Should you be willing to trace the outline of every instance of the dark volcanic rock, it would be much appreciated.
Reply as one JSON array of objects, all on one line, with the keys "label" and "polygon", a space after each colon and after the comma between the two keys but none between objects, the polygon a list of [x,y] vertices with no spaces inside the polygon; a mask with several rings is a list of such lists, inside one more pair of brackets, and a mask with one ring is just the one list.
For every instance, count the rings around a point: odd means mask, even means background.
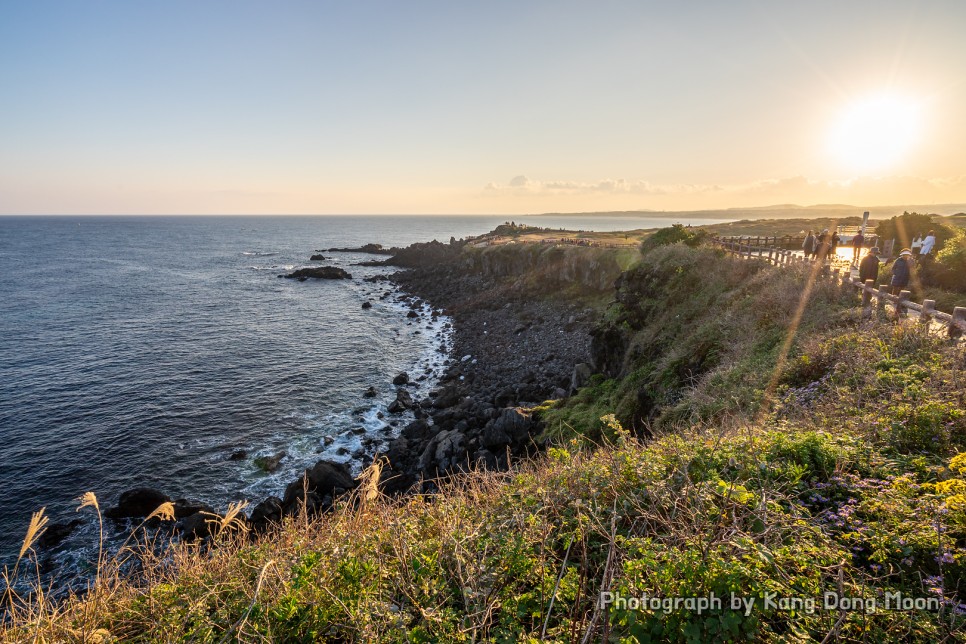
[{"label": "dark volcanic rock", "polygon": [[174,509],[175,519],[182,519],[199,512],[203,512],[214,513],[214,507],[199,501],[181,498],[174,501]]},{"label": "dark volcanic rock", "polygon": [[338,493],[355,487],[355,481],[346,465],[323,460],[316,463],[312,468],[305,470],[303,476],[289,484],[286,488],[283,500],[284,512],[292,512],[296,510],[300,502],[305,501],[306,508],[310,513],[325,510],[331,505],[332,497]]},{"label": "dark volcanic rock", "polygon": [[137,488],[123,492],[120,496],[118,505],[105,511],[105,516],[115,519],[126,518],[138,518],[145,517],[155,510],[163,503],[170,502],[171,498],[157,490],[150,488]]},{"label": "dark volcanic rock", "polygon": [[190,515],[179,521],[177,527],[181,534],[184,540],[189,542],[209,537],[212,533],[213,524],[218,521],[218,516],[206,512],[200,511]]},{"label": "dark volcanic rock", "polygon": [[371,309],[373,305],[372,304],[371,302],[367,301],[361,305],[362,310],[363,309]]},{"label": "dark volcanic rock", "polygon": [[67,521],[61,521],[50,523],[42,533],[36,542],[38,549],[43,550],[49,549],[55,547],[61,543],[82,523],[82,519],[74,519]]},{"label": "dark volcanic rock", "polygon": [[341,248],[329,248],[328,252],[353,252],[386,255],[390,255],[399,250],[400,249],[387,249],[379,244],[370,243],[362,246],[353,248],[349,247]]},{"label": "dark volcanic rock", "polygon": [[365,392],[362,397],[369,398],[373,398],[377,396],[377,392],[375,388],[371,385]]},{"label": "dark volcanic rock", "polygon": [[283,504],[282,499],[274,496],[270,496],[255,506],[249,518],[249,522],[254,530],[259,531],[264,531],[271,523],[280,523],[283,515]]},{"label": "dark volcanic rock", "polygon": [[233,461],[238,461],[247,458],[248,454],[247,450],[241,449],[233,451],[228,457],[228,460]]},{"label": "dark volcanic rock", "polygon": [[497,418],[488,422],[484,428],[481,440],[483,445],[490,448],[501,447],[523,441],[529,436],[533,423],[531,416],[518,408],[507,408],[502,410]]},{"label": "dark volcanic rock", "polygon": [[327,258],[320,254],[314,254],[310,257],[310,261],[325,261],[328,259]]},{"label": "dark volcanic rock", "polygon": [[343,269],[337,267],[327,266],[307,268],[297,270],[283,277],[303,280],[306,278],[329,279],[351,279],[351,275]]},{"label": "dark volcanic rock", "polygon": [[402,372],[393,377],[392,384],[397,386],[401,385],[405,385],[409,383],[409,377],[406,372]]},{"label": "dark volcanic rock", "polygon": [[274,472],[278,467],[281,461],[286,455],[286,451],[281,451],[272,455],[262,456],[256,457],[253,461],[258,468],[268,473]]}]

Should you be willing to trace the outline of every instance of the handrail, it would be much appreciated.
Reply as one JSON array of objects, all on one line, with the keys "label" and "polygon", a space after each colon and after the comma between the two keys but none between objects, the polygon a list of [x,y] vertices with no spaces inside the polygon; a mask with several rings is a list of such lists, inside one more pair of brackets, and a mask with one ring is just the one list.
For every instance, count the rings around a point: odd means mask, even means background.
[{"label": "handrail", "polygon": [[[888,293],[885,284],[876,288],[873,280],[867,280],[863,283],[852,278],[850,270],[840,275],[841,269],[824,267],[821,274],[841,283],[845,286],[851,285],[861,291],[863,310],[871,308],[871,300],[875,298],[877,308],[881,309],[888,303],[892,304],[896,311],[897,316],[907,315],[910,310],[919,314],[919,320],[928,330],[934,330],[934,326],[946,333],[951,338],[959,338],[966,334],[966,307],[955,307],[952,314],[937,310],[934,300],[926,299],[920,304],[910,300],[911,292],[903,289],[897,296]],[[777,247],[753,246],[734,237],[714,237],[710,243],[742,258],[758,259],[777,266],[808,263],[810,260],[792,251]]]}]

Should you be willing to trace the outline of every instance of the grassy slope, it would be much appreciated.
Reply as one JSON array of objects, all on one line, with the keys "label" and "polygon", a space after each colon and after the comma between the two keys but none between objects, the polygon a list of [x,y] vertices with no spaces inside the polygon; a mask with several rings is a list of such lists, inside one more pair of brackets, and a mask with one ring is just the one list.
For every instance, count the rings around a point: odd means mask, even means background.
[{"label": "grassy slope", "polygon": [[[222,641],[474,641],[579,640],[591,629],[597,636],[701,642],[717,638],[789,641],[833,633],[845,640],[937,641],[964,624],[952,611],[960,602],[966,558],[966,468],[952,456],[966,447],[962,373],[966,360],[963,348],[900,325],[861,323],[850,298],[828,283],[818,283],[808,301],[786,360],[780,359],[806,274],[759,268],[704,250],[675,246],[648,253],[609,318],[629,339],[621,377],[597,382],[564,407],[543,412],[557,444],[543,457],[507,473],[478,473],[450,483],[434,498],[381,499],[359,492],[328,517],[291,519],[277,532],[252,542],[227,532],[209,548],[174,545],[163,560],[150,557],[140,584],[123,581],[107,563],[93,592],[52,613],[47,606],[23,607],[1,634],[9,641],[40,634],[47,640]],[[630,596],[745,595],[758,598],[749,614],[726,609],[709,613],[615,610],[603,615],[594,608],[601,588]],[[889,590],[943,600],[941,612],[842,612],[821,610],[822,593],[841,590],[850,595],[882,598]],[[820,599],[814,614],[764,605],[768,592]],[[647,428],[656,436],[645,443],[631,435]]]}]

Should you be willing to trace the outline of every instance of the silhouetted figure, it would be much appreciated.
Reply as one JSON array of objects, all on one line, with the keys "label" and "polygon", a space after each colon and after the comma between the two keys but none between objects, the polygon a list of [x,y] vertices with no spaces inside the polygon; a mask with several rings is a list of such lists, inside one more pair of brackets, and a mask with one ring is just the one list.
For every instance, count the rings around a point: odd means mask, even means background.
[{"label": "silhouetted figure", "polygon": [[873,247],[861,262],[859,265],[859,279],[862,284],[871,279],[876,284],[878,277],[880,260],[878,247]]},{"label": "silhouetted figure", "polygon": [[894,262],[892,270],[891,291],[892,295],[898,295],[900,291],[906,288],[910,281],[913,265],[913,255],[911,250],[907,248],[901,251],[898,258]]},{"label": "silhouetted figure", "polygon": [[817,240],[812,230],[809,230],[805,238],[802,246],[805,258],[807,259],[815,255]]},{"label": "silhouetted figure", "polygon": [[828,254],[831,240],[828,229],[824,229],[817,239],[817,247],[816,251],[817,259],[823,262]]}]

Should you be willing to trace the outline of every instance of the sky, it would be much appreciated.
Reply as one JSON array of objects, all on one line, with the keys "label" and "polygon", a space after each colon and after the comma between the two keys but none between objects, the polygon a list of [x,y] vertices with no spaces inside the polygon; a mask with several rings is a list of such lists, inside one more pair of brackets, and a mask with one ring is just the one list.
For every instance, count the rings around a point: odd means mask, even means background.
[{"label": "sky", "polygon": [[0,0],[0,214],[514,214],[624,210],[686,210],[792,204],[846,203],[859,206],[966,203],[966,1],[703,1],[420,1],[104,1]]}]

